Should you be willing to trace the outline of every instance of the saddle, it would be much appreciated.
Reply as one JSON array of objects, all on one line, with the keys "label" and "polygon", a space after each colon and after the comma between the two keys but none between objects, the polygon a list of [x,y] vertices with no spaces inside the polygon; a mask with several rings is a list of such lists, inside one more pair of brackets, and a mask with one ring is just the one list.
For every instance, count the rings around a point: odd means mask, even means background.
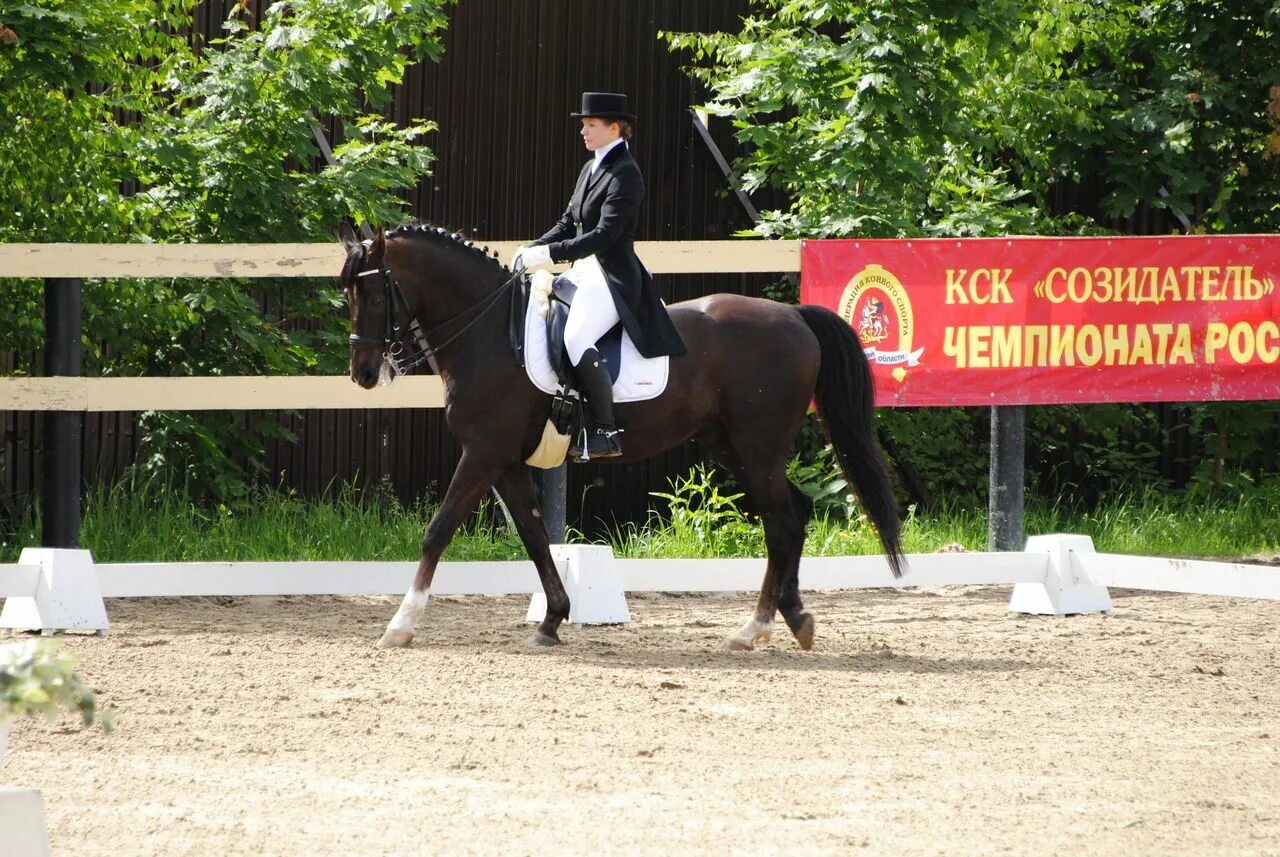
[{"label": "saddle", "polygon": [[[577,391],[572,368],[564,344],[564,334],[570,307],[578,289],[568,278],[555,278],[547,271],[522,276],[513,294],[508,332],[512,351],[534,385],[552,397],[551,413],[543,445],[527,462],[534,466],[553,467],[563,461],[569,438],[582,424],[582,400]],[[606,362],[614,388],[614,402],[643,401],[661,395],[667,384],[669,357],[644,359],[637,350],[619,323],[594,346]]]},{"label": "saddle", "polygon": [[[569,313],[578,288],[566,277],[557,277],[552,281],[550,293],[546,297],[547,309],[544,315],[546,335],[547,358],[563,392],[576,394],[571,364],[564,342],[564,337]],[[525,343],[526,318],[532,298],[532,278],[526,274],[521,280],[520,288],[512,302],[511,315],[509,322],[509,335],[512,347],[521,366],[526,366]],[[611,381],[617,382],[621,368],[622,340],[623,328],[620,322],[607,332],[594,346],[607,363]]]}]

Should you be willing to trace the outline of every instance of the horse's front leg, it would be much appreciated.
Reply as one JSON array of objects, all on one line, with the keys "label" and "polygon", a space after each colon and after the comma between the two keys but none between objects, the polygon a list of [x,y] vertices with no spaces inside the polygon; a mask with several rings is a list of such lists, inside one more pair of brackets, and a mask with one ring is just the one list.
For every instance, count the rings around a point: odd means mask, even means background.
[{"label": "horse's front leg", "polygon": [[547,606],[546,615],[535,633],[528,641],[530,645],[551,646],[559,643],[558,628],[569,616],[570,602],[554,563],[545,526],[537,505],[536,494],[530,469],[522,464],[508,470],[497,483],[497,489],[508,509],[527,553],[536,566],[546,596]]},{"label": "horse's front leg", "polygon": [[475,508],[501,471],[501,467],[493,463],[492,458],[464,450],[441,505],[426,528],[422,548],[422,557],[413,583],[377,645],[382,648],[407,647],[414,638],[416,625],[428,603],[430,586],[440,558],[460,524]]}]

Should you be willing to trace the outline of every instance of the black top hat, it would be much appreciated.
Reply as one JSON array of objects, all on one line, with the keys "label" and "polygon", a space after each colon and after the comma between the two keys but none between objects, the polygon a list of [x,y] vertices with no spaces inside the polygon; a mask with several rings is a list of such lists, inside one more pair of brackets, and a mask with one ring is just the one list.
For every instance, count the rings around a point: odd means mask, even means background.
[{"label": "black top hat", "polygon": [[636,122],[636,117],[627,110],[627,95],[618,93],[590,92],[583,92],[581,100],[581,112],[571,113],[571,117],[576,118],[624,119],[630,122]]}]

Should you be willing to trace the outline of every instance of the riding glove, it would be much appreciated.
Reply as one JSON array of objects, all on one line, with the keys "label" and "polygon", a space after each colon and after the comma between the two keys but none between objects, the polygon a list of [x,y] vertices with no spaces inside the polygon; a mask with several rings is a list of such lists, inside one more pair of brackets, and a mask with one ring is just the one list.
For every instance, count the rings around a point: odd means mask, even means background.
[{"label": "riding glove", "polygon": [[532,271],[542,267],[548,267],[553,264],[548,246],[543,245],[527,245],[517,249],[512,261],[512,269],[518,269],[522,264],[525,270]]}]

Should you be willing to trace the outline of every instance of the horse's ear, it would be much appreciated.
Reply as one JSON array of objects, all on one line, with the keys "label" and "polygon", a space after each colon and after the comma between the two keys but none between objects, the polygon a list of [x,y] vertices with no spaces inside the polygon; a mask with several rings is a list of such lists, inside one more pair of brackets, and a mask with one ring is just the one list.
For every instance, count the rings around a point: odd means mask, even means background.
[{"label": "horse's ear", "polygon": [[346,251],[349,252],[360,243],[356,233],[352,226],[345,221],[340,224],[339,233],[339,237]]},{"label": "horse's ear", "polygon": [[386,235],[385,228],[380,227],[374,236],[371,246],[370,257],[377,259],[381,259],[385,250],[385,241]]}]

